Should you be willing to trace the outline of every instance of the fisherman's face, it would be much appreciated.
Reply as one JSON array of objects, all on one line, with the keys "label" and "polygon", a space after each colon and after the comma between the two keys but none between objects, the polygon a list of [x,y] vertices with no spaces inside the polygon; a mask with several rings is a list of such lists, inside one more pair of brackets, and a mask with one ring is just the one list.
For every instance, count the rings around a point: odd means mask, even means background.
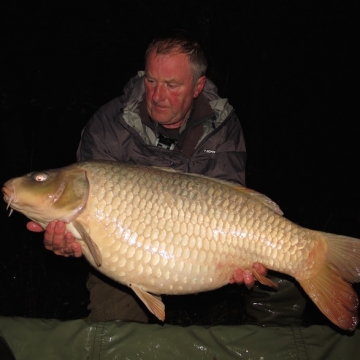
[{"label": "fisherman's face", "polygon": [[149,53],[146,61],[145,78],[146,102],[148,112],[152,119],[167,128],[180,128],[190,113],[193,99],[197,98],[203,89],[205,84],[206,78],[205,76],[200,77],[197,82],[193,85],[193,72],[189,61],[186,55],[181,53],[173,53],[164,55],[158,54],[157,55],[155,50]]}]

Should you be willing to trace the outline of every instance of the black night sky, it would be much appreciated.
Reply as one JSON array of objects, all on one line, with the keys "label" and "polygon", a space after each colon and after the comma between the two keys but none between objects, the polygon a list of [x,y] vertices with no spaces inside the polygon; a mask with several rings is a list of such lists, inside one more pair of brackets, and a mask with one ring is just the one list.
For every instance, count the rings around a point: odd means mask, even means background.
[{"label": "black night sky", "polygon": [[[121,94],[124,83],[143,68],[143,55],[148,42],[159,32],[173,28],[184,28],[194,33],[204,45],[210,64],[208,75],[218,86],[220,95],[228,98],[235,108],[244,129],[248,152],[247,185],[267,195],[279,204],[288,219],[306,227],[360,238],[360,215],[359,82],[360,7],[358,2],[337,0],[311,1],[250,0],[213,2],[184,0],[180,2],[127,0],[119,1],[13,1],[0,5],[0,65],[1,183],[12,177],[34,170],[64,166],[74,162],[81,130],[94,111],[108,101]],[[44,249],[41,234],[33,234],[25,229],[26,218],[14,213],[9,219],[4,202],[1,213],[0,296],[0,315],[70,319],[86,316],[87,291],[85,285],[88,269],[85,260],[59,258]],[[214,296],[214,300],[203,294],[188,302],[204,304],[204,299],[218,309],[210,320],[206,320],[184,300],[180,305],[168,300],[175,315],[172,322],[181,324],[230,323],[234,316],[233,309],[227,320],[222,313],[241,297],[241,291],[233,288]]]}]

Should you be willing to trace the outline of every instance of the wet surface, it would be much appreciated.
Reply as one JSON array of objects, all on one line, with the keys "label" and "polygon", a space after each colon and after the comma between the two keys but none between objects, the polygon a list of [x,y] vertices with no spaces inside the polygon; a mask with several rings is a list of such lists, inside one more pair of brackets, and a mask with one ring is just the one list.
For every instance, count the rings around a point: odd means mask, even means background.
[{"label": "wet surface", "polygon": [[[217,85],[222,96],[227,97],[234,106],[244,128],[248,150],[248,186],[266,194],[279,204],[286,217],[306,227],[360,238],[360,217],[358,113],[357,79],[359,57],[357,53],[359,5],[346,6],[340,1],[314,1],[309,5],[276,1],[243,1],[235,6],[232,2],[210,5],[208,1],[188,2],[170,5],[166,1],[149,2],[132,0],[77,3],[63,2],[57,5],[43,1],[33,3],[14,1],[1,10],[0,21],[3,36],[0,41],[1,104],[0,108],[1,144],[1,183],[12,177],[34,170],[63,166],[75,161],[75,154],[81,130],[93,112],[104,103],[121,94],[124,83],[143,67],[143,54],[148,41],[160,31],[174,27],[188,28],[202,40],[210,61],[209,76]],[[54,318],[75,318],[86,316],[88,296],[85,286],[88,269],[84,259],[64,259],[47,252],[42,246],[42,235],[30,233],[25,229],[26,219],[18,213],[8,217],[3,203],[0,214],[2,250],[0,256],[0,315]],[[237,305],[242,303],[242,290],[232,286],[208,296],[203,294],[182,300],[168,299],[169,322],[185,324],[226,324],[241,323],[242,316]],[[316,323],[324,320],[316,312],[309,317]]]}]

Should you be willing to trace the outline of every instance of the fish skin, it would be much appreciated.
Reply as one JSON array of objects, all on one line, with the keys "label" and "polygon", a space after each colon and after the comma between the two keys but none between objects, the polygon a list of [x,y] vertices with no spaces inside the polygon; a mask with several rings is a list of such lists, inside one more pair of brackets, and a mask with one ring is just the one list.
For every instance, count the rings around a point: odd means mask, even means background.
[{"label": "fish skin", "polygon": [[[319,308],[333,323],[345,330],[355,330],[358,320],[358,298],[350,283],[360,282],[360,239],[311,230],[297,225],[285,218],[277,205],[264,195],[238,185],[193,174],[186,174],[168,169],[125,164],[108,161],[90,161],[74,164],[64,168],[32,173],[6,182],[3,187],[4,199],[10,207],[22,213],[45,228],[50,221],[61,220],[67,222],[67,227],[81,243],[83,252],[90,264],[109,277],[132,288],[149,309],[162,321],[165,317],[164,306],[158,294],[187,294],[212,290],[228,284],[236,268],[251,269],[254,262],[259,262],[268,268],[293,276]],[[253,268],[254,275],[262,283],[272,285],[267,279],[258,275]]]}]

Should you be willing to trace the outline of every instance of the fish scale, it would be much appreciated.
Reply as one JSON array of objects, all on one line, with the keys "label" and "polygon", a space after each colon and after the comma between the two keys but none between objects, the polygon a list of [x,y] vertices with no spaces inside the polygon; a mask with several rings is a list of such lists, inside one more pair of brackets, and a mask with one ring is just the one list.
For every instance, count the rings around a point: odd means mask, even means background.
[{"label": "fish scale", "polygon": [[83,252],[90,264],[109,277],[132,288],[144,303],[159,319],[164,320],[165,314],[164,306],[159,295],[164,294],[172,295],[194,293],[215,289],[230,283],[236,268],[249,269],[260,282],[266,285],[275,286],[270,280],[258,274],[252,266],[254,262],[259,262],[268,268],[293,276],[325,315],[338,326],[347,330],[354,330],[358,320],[357,313],[358,297],[349,283],[360,281],[360,239],[315,231],[299,226],[284,218],[278,206],[264,195],[232,183],[193,174],[186,174],[168,169],[140,166],[104,161],[91,161],[74,164],[64,168],[32,173],[26,176],[9,180],[3,187],[4,199],[10,207],[21,212],[45,228],[51,220],[66,221],[67,227],[81,243]]},{"label": "fish scale", "polygon": [[[159,169],[145,172],[142,168],[136,169],[137,175],[127,172],[119,173],[119,179],[113,177],[119,172],[88,173],[91,195],[87,207],[97,209],[94,216],[98,219],[88,219],[90,236],[97,231],[99,219],[101,228],[106,227],[106,237],[99,249],[103,255],[104,274],[114,278],[114,270],[108,272],[105,268],[115,268],[119,257],[109,255],[116,253],[116,239],[122,238],[123,244],[121,252],[125,257],[118,269],[117,274],[125,274],[114,280],[124,283],[139,283],[148,291],[160,294],[167,285],[167,281],[172,280],[172,287],[167,294],[181,294],[207,290],[214,287],[219,287],[229,282],[238,263],[249,268],[255,260],[265,263],[267,258],[272,269],[283,271],[285,266],[280,264],[285,255],[280,244],[286,240],[279,236],[279,229],[276,225],[277,214],[268,215],[272,209],[264,208],[254,201],[238,198],[236,189],[219,183],[201,182],[201,177],[198,185],[192,180],[182,179],[182,174],[172,173],[170,178],[165,181],[163,176],[159,176]],[[274,234],[268,241],[272,245],[265,248],[260,246],[256,240],[264,229],[271,229],[275,221]],[[147,249],[151,256],[150,266],[139,270],[137,263],[141,264],[143,249]],[[148,184],[142,193],[146,206],[138,208],[137,202],[133,202],[143,184]],[[245,227],[251,227],[253,235],[247,230],[244,240],[239,236]],[[177,274],[175,283],[172,277],[162,278],[162,274]],[[118,208],[119,216],[115,218],[111,211]],[[212,279],[209,284],[204,284],[206,276]],[[242,248],[249,251],[253,256],[242,252]],[[217,229],[232,229],[222,232]],[[261,210],[262,216],[255,217]],[[82,221],[83,213],[77,220]],[[236,215],[229,216],[230,211]],[[193,265],[198,261],[199,267]],[[116,226],[108,226],[116,222]],[[213,193],[210,198],[207,193]],[[187,252],[187,258],[182,255]],[[116,182],[117,187],[112,185]]]}]

